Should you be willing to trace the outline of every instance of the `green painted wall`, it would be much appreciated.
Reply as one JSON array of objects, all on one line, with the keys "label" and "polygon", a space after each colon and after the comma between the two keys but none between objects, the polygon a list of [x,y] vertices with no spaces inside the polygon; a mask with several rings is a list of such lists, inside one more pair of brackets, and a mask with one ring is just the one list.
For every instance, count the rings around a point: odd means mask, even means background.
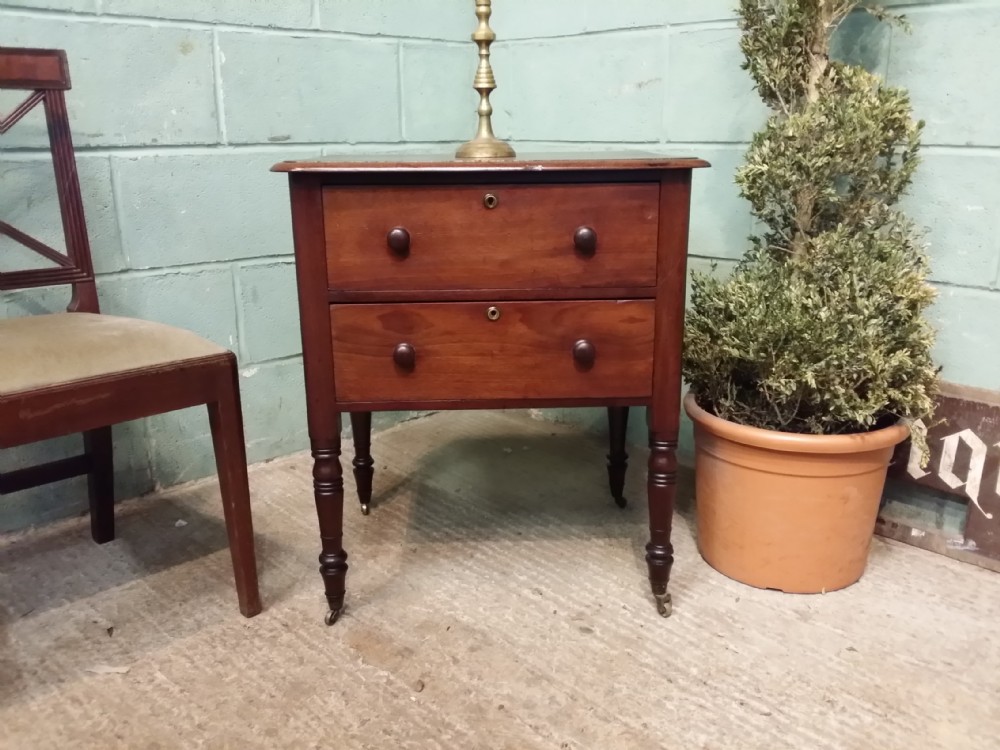
[{"label": "green painted wall", "polygon": [[[472,0],[20,0],[0,4],[0,45],[64,47],[69,51],[75,89],[68,96],[104,310],[187,326],[239,352],[250,459],[257,460],[307,448],[286,190],[283,179],[266,171],[278,159],[366,152],[448,152],[471,134],[476,97],[470,86],[476,55],[467,38],[475,23]],[[738,34],[730,0],[495,0],[496,128],[523,152],[633,148],[705,157],[716,167],[696,175],[691,243],[692,267],[704,268],[719,259],[722,269],[741,254],[753,222],[731,181],[747,140],[766,115],[739,66]],[[1000,349],[990,323],[1000,319],[1000,105],[991,49],[1000,33],[1000,2],[902,2],[913,26],[911,35],[877,26],[864,16],[850,19],[839,40],[841,54],[874,65],[893,82],[910,87],[918,114],[927,121],[925,163],[907,204],[913,216],[927,227],[940,299],[934,314],[940,328],[939,358],[947,379],[984,387],[1000,388]],[[206,418],[196,409],[117,427],[118,489],[123,498],[213,472]],[[40,156],[44,125],[35,117],[0,139],[0,216],[56,243],[60,234],[48,166]],[[16,495],[0,501],[0,531],[82,511],[86,494],[78,481],[54,491]],[[0,316],[60,309],[63,292],[0,296]],[[0,469],[69,451],[71,439],[0,454]],[[549,412],[603,429],[601,411]],[[0,239],[0,268],[10,268],[23,258]],[[633,439],[643,441],[639,413],[632,418]],[[4,93],[0,110],[9,110],[15,99]]]}]

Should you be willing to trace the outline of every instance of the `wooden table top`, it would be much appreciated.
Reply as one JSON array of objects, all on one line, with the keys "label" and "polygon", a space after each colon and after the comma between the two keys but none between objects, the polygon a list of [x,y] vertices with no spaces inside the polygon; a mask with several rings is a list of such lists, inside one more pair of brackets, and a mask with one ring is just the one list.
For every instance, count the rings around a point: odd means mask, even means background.
[{"label": "wooden table top", "polygon": [[562,172],[639,170],[660,171],[668,169],[691,169],[709,167],[709,163],[700,159],[631,152],[579,154],[541,154],[508,159],[486,160],[459,160],[442,155],[436,159],[426,154],[366,155],[340,159],[282,161],[270,168],[274,172],[376,173],[422,171],[443,172],[459,172],[469,170],[481,170],[501,172]]}]

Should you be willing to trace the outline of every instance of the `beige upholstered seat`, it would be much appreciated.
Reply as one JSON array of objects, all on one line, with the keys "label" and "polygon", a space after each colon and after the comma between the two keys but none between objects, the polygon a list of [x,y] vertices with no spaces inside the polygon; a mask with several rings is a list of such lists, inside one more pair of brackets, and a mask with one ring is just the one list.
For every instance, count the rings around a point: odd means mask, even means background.
[{"label": "beige upholstered seat", "polygon": [[134,370],[147,370],[158,366],[225,354],[227,350],[188,331],[149,321],[86,313],[61,313],[0,320],[0,396]]}]

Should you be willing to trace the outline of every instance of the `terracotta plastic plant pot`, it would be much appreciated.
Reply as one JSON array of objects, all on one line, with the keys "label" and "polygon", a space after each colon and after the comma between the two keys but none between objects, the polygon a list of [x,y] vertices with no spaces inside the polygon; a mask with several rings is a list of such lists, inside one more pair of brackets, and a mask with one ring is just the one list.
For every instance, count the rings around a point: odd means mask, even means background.
[{"label": "terracotta plastic plant pot", "polygon": [[699,407],[689,392],[683,403],[695,426],[697,531],[699,549],[705,560],[722,574],[749,585],[795,593],[818,593],[843,588],[857,581],[864,572],[888,466],[894,447],[908,437],[907,427],[898,425],[863,434],[823,436],[786,433],[739,425],[714,416]]}]

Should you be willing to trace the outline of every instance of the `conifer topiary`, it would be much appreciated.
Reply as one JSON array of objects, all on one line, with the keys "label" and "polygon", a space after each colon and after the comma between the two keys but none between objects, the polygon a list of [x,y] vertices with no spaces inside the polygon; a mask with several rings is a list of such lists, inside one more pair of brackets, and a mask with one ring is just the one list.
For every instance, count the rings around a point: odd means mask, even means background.
[{"label": "conifer topiary", "polygon": [[[861,4],[856,0],[740,0],[743,62],[764,102],[774,111],[765,126],[755,135],[735,180],[762,228],[729,279],[695,273],[686,327],[684,374],[701,406],[722,418],[750,426],[799,433],[832,434],[867,431],[903,419],[925,418],[932,412],[938,374],[932,360],[933,332],[924,315],[935,297],[920,233],[896,206],[917,168],[922,122],[914,121],[907,91],[888,85],[868,69],[830,59],[831,38],[842,20]],[[901,22],[877,8],[866,8],[882,22]]]}]

